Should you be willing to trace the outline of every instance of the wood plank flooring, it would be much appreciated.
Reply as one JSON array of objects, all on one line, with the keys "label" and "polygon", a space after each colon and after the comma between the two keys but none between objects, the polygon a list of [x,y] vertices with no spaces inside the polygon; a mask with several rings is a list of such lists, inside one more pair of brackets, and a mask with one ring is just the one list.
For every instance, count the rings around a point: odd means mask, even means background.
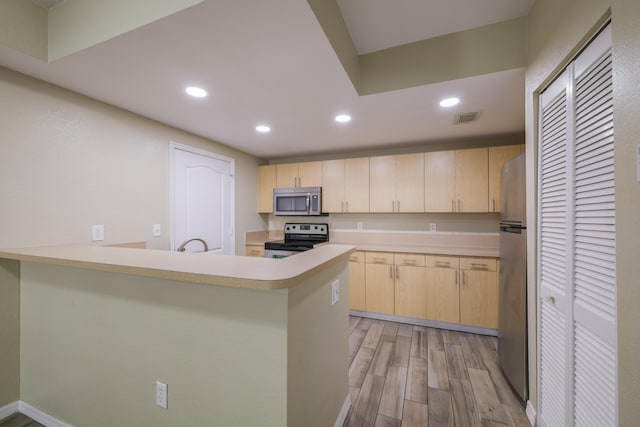
[{"label": "wood plank flooring", "polygon": [[482,426],[503,427],[530,427],[523,406],[510,388],[499,368],[496,349],[497,342],[495,338],[459,332],[436,329],[351,316],[350,320],[349,343],[349,382],[352,406],[345,422],[344,427],[359,426],[431,427],[448,426],[469,427]]},{"label": "wood plank flooring", "polygon": [[0,427],[46,427],[42,425],[43,424],[38,423],[27,416],[23,414],[19,413],[15,413],[1,420],[0,421]]}]

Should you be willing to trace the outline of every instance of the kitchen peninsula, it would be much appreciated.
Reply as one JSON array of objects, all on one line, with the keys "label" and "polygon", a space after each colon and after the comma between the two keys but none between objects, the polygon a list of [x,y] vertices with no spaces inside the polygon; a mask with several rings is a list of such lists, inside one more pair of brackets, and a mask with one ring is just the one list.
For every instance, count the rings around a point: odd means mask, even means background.
[{"label": "kitchen peninsula", "polygon": [[[353,246],[331,244],[282,260],[86,245],[51,246],[0,251],[0,299],[3,305],[12,303],[14,316],[3,317],[1,336],[19,338],[13,370],[20,373],[14,399],[68,424],[97,426],[120,425],[223,425],[332,426],[348,410],[348,262]],[[168,409],[156,406],[156,381],[168,384]],[[331,287],[337,280],[342,296],[335,305],[331,305]]]}]

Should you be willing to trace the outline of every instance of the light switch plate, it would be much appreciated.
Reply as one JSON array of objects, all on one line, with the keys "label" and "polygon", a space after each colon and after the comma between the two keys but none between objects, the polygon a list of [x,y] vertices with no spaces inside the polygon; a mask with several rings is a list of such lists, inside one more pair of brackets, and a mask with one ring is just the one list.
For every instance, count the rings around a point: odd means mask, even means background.
[{"label": "light switch plate", "polygon": [[103,241],[104,239],[104,225],[92,225],[92,241]]}]

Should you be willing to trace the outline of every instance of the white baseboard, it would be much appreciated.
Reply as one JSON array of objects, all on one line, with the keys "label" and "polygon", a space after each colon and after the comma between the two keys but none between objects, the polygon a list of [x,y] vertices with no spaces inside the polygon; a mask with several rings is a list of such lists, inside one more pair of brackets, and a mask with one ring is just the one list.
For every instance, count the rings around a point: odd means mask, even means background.
[{"label": "white baseboard", "polygon": [[535,426],[536,416],[536,412],[530,400],[528,400],[526,406],[526,414],[531,426]]},{"label": "white baseboard", "polygon": [[345,421],[351,406],[351,400],[350,393],[348,393],[338,416],[334,425],[334,427],[342,427]]},{"label": "white baseboard", "polygon": [[67,424],[40,410],[32,406],[25,402],[20,401],[18,407],[19,405],[19,412],[31,418],[41,424],[47,427],[74,427],[70,424]]},{"label": "white baseboard", "polygon": [[0,420],[5,418],[17,412],[19,412],[19,403],[20,402],[16,401],[2,407],[0,407]]}]

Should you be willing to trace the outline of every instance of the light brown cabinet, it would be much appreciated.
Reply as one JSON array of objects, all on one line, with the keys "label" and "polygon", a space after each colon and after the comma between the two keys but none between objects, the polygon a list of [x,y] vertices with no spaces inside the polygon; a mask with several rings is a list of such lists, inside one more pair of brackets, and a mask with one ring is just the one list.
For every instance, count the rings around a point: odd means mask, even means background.
[{"label": "light brown cabinet", "polygon": [[366,294],[366,311],[378,313],[395,314],[393,257],[393,253],[379,252],[366,252],[365,255],[366,268],[365,266]]},{"label": "light brown cabinet", "polygon": [[454,256],[435,256],[429,255],[426,257],[427,263],[427,278],[426,282],[427,292],[427,318],[434,320],[443,322],[456,323],[460,322],[459,277],[459,258]]},{"label": "light brown cabinet", "polygon": [[424,153],[370,157],[370,212],[424,212]]},{"label": "light brown cabinet", "polygon": [[523,145],[513,145],[509,146],[489,147],[488,165],[489,179],[489,212],[500,212],[501,170],[504,163],[522,153]]},{"label": "light brown cabinet", "polygon": [[258,167],[258,213],[273,213],[273,189],[276,185],[276,165],[265,165]]},{"label": "light brown cabinet", "polygon": [[322,186],[322,162],[318,161],[314,162],[276,164],[276,187],[301,187]]},{"label": "light brown cabinet", "polygon": [[491,328],[498,328],[498,294],[497,263],[495,259],[482,258],[460,257],[460,323],[467,325]]},{"label": "light brown cabinet", "polygon": [[488,212],[488,148],[476,148],[478,149],[456,150],[456,195],[455,212],[463,213],[466,212]]},{"label": "light brown cabinet", "polygon": [[488,212],[488,183],[489,179],[488,164],[488,149],[483,147],[478,149],[456,150],[424,153],[425,170],[424,199],[426,212]]},{"label": "light brown cabinet", "polygon": [[362,213],[369,212],[369,158],[356,158],[352,159],[343,159],[324,161],[322,163],[322,184],[323,198],[322,205],[323,212],[332,213],[340,213],[355,212]]},{"label": "light brown cabinet", "polygon": [[264,257],[264,245],[245,245],[245,256],[260,257]]},{"label": "light brown cabinet", "polygon": [[366,311],[366,299],[365,276],[365,267],[364,252],[356,251],[350,255],[349,264],[349,307],[351,310]]},{"label": "light brown cabinet", "polygon": [[427,318],[426,301],[426,279],[425,256],[420,254],[394,253],[395,287],[394,297],[395,303],[395,315],[400,316],[418,318],[423,319]]},{"label": "light brown cabinet", "polygon": [[424,199],[426,212],[455,212],[456,186],[456,152],[452,150],[451,151],[429,152],[424,154],[425,168],[425,194]]}]

